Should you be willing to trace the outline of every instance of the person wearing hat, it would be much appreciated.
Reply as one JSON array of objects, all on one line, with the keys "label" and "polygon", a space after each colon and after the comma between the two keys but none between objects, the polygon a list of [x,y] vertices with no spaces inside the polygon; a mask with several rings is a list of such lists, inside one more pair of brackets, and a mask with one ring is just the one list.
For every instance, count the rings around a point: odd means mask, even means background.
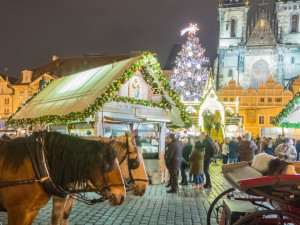
[{"label": "person wearing hat", "polygon": [[167,142],[165,158],[166,166],[168,168],[170,176],[170,183],[166,186],[171,186],[171,190],[167,191],[169,193],[177,193],[178,189],[178,175],[179,169],[181,165],[182,159],[182,146],[180,142],[178,141],[173,133],[172,133],[167,136],[166,141]]},{"label": "person wearing hat", "polygon": [[187,187],[188,183],[186,174],[186,170],[189,166],[189,157],[191,153],[192,149],[192,147],[190,143],[189,142],[188,138],[184,138],[182,141],[183,148],[182,155],[181,172],[182,180],[181,185],[186,185]]},{"label": "person wearing hat", "polygon": [[292,145],[291,144],[291,140],[289,138],[285,138],[282,144],[278,145],[275,150],[275,155],[282,159],[284,159],[289,162],[294,161],[295,161],[297,157],[297,153],[296,148]]}]

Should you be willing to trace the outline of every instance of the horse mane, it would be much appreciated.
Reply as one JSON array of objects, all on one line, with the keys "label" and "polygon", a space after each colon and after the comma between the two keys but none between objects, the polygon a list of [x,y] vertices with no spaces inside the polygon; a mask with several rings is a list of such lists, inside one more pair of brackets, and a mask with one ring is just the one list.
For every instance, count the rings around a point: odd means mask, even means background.
[{"label": "horse mane", "polygon": [[[92,172],[97,169],[107,172],[112,171],[116,157],[116,154],[112,147],[109,143],[98,141],[85,140],[79,137],[67,135],[56,132],[44,132],[45,136],[45,151],[52,180],[56,185],[61,187],[65,190],[68,190],[73,187],[77,186],[84,188],[87,182],[91,177]],[[25,145],[23,143],[23,148],[19,149],[18,153],[13,153],[14,156],[19,155],[15,160],[14,158],[14,163],[19,162],[15,165],[20,166],[20,164],[28,155]],[[41,132],[36,132],[28,139],[35,140],[37,136],[41,136]],[[24,142],[26,138],[17,138],[11,142],[17,143]],[[14,148],[9,150],[14,152]]]}]

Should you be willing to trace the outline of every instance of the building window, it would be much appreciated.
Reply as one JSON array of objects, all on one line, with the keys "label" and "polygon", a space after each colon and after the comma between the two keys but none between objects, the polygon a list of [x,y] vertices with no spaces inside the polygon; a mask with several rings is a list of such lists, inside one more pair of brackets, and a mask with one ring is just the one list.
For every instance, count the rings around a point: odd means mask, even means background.
[{"label": "building window", "polygon": [[294,64],[295,62],[295,57],[293,55],[291,58],[291,64]]},{"label": "building window", "polygon": [[264,98],[260,98],[260,102],[263,103],[265,102],[265,99]]},{"label": "building window", "polygon": [[230,98],[230,102],[234,102],[234,98]]},{"label": "building window", "polygon": [[236,19],[232,19],[231,22],[231,37],[236,37]]},{"label": "building window", "polygon": [[32,90],[29,90],[28,93],[28,97],[31,97],[33,94]]},{"label": "building window", "polygon": [[228,72],[228,77],[233,77],[233,70],[231,68]]},{"label": "building window", "polygon": [[282,98],[277,98],[276,97],[275,102],[280,103],[282,102]]},{"label": "building window", "polygon": [[270,116],[270,119],[269,124],[273,124],[273,120],[275,119],[275,116]]},{"label": "building window", "polygon": [[263,116],[259,116],[259,124],[262,125],[265,123],[264,120],[265,117]]},{"label": "building window", "polygon": [[24,96],[25,94],[24,90],[20,90],[20,92],[19,99],[22,100],[26,97]]},{"label": "building window", "polygon": [[244,118],[244,116],[240,116],[241,120],[241,123],[244,124],[245,123]]},{"label": "building window", "polygon": [[268,102],[271,103],[272,102],[272,98],[268,98]]},{"label": "building window", "polygon": [[5,104],[9,104],[9,98],[5,98]]},{"label": "building window", "polygon": [[224,98],[224,102],[227,102],[229,100],[226,98]]},{"label": "building window", "polygon": [[292,27],[291,32],[298,32],[298,24],[299,16],[297,15],[292,15]]},{"label": "building window", "polygon": [[9,115],[9,109],[5,109],[4,112],[4,113],[6,116]]}]

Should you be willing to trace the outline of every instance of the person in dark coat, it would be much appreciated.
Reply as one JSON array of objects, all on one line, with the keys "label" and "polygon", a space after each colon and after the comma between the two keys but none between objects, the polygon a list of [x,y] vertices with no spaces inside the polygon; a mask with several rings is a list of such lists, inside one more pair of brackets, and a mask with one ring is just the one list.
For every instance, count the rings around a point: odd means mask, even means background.
[{"label": "person in dark coat", "polygon": [[238,155],[239,151],[238,140],[236,137],[233,137],[231,141],[229,143],[229,161],[230,165],[232,163],[237,163],[238,161]]},{"label": "person in dark coat", "polygon": [[192,151],[192,147],[187,138],[185,138],[182,140],[183,148],[182,155],[181,172],[182,180],[181,185],[188,185],[188,183],[186,173],[186,169],[189,168],[189,157]]},{"label": "person in dark coat", "polygon": [[300,161],[300,140],[298,140],[296,145],[297,157],[297,161]]},{"label": "person in dark coat", "polygon": [[197,185],[193,188],[196,190],[199,190],[199,187],[202,191],[203,189],[203,184],[204,178],[203,174],[204,168],[204,163],[205,149],[201,147],[201,142],[196,142],[195,147],[193,151],[190,156],[190,164],[191,162],[190,169],[190,173],[193,174],[194,178],[195,185]]},{"label": "person in dark coat", "polygon": [[205,149],[204,164],[204,172],[206,180],[206,182],[204,186],[204,188],[211,188],[212,186],[209,171],[209,167],[214,157],[214,153],[216,152],[216,148],[215,145],[212,140],[205,132],[201,132],[201,135],[200,135],[202,142],[200,146],[199,144],[199,148],[203,148]]},{"label": "person in dark coat", "polygon": [[179,169],[181,165],[182,159],[182,147],[181,143],[177,140],[176,141],[175,135],[171,133],[171,134],[168,135],[167,140],[167,147],[165,160],[166,162],[166,167],[168,168],[170,176],[170,182],[171,190],[167,191],[169,193],[177,193],[178,189],[178,175]]},{"label": "person in dark coat", "polygon": [[138,134],[138,130],[136,128],[132,133],[133,138],[132,136],[133,139],[134,137],[135,144],[136,146],[141,147],[141,143],[140,138]]},{"label": "person in dark coat", "polygon": [[240,159],[241,163],[243,161],[249,162],[253,160],[255,151],[257,148],[256,144],[251,140],[251,135],[249,134],[245,134],[245,138],[242,143],[241,143],[239,147],[240,153]]}]

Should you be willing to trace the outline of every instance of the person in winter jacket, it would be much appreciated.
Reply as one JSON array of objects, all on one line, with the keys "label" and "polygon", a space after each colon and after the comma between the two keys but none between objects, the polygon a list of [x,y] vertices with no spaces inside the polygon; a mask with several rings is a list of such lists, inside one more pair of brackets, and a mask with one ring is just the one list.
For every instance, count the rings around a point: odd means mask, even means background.
[{"label": "person in winter jacket", "polygon": [[230,165],[232,163],[237,163],[238,161],[238,154],[239,150],[238,143],[238,139],[235,137],[233,137],[231,141],[230,141],[228,146],[229,150],[229,161]]},{"label": "person in winter jacket", "polygon": [[166,167],[168,168],[170,176],[170,182],[171,190],[167,191],[169,193],[177,193],[178,187],[178,175],[179,169],[181,165],[182,159],[182,147],[181,143],[177,140],[176,141],[175,135],[172,133],[168,135],[167,140],[166,153],[165,157]]},{"label": "person in winter jacket", "polygon": [[215,151],[216,151],[215,145],[212,140],[205,132],[201,132],[201,134],[200,136],[202,141],[201,144],[199,142],[199,148],[203,148],[205,149],[204,164],[204,172],[206,180],[206,182],[204,186],[204,188],[210,188],[212,187],[211,182],[209,171],[209,166],[213,159]]},{"label": "person in winter jacket", "polygon": [[297,157],[297,161],[299,161],[300,159],[300,141],[299,139],[296,145]]},{"label": "person in winter jacket", "polygon": [[253,140],[251,140],[251,135],[247,133],[245,136],[244,140],[242,142],[239,147],[240,153],[240,159],[241,163],[243,161],[249,162],[253,160],[257,147]]},{"label": "person in winter jacket", "polygon": [[291,144],[291,140],[289,138],[285,138],[284,141],[284,143],[276,147],[275,151],[275,155],[282,159],[284,159],[289,162],[294,161],[295,161],[297,157],[297,153],[296,148],[292,145]]},{"label": "person in winter jacket", "polygon": [[189,142],[187,138],[185,138],[182,140],[183,148],[182,155],[181,172],[182,180],[181,185],[188,185],[188,183],[186,173],[186,169],[189,168],[189,157],[192,151],[192,147]]},{"label": "person in winter jacket", "polygon": [[194,178],[194,181],[196,185],[194,188],[195,190],[199,190],[199,186],[202,191],[203,189],[203,184],[204,178],[203,174],[204,168],[204,158],[205,152],[204,148],[201,147],[201,143],[199,142],[197,142],[193,151],[190,156],[190,173],[193,174]]},{"label": "person in winter jacket", "polygon": [[225,141],[222,146],[222,154],[223,164],[227,164],[228,163],[229,153],[229,146],[230,138],[226,137],[225,140]]},{"label": "person in winter jacket", "polygon": [[275,149],[275,145],[272,139],[273,138],[268,138],[268,142],[266,143],[264,151],[269,155],[275,156],[273,155],[275,155],[274,151]]}]

